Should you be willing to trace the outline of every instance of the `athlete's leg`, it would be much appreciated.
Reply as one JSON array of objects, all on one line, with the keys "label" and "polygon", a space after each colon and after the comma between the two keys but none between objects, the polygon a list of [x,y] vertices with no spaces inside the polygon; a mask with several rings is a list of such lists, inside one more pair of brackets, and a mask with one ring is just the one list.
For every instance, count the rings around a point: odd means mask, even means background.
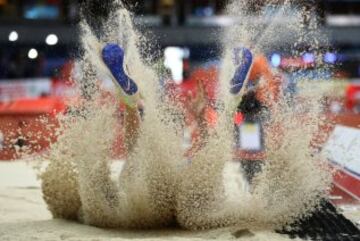
[{"label": "athlete's leg", "polygon": [[140,118],[140,114],[137,108],[129,107],[131,106],[126,106],[125,112],[124,115],[124,121],[125,135],[124,133],[125,139],[125,146],[128,153],[131,152],[135,144],[139,134],[139,129],[141,120]]},{"label": "athlete's leg", "polygon": [[137,107],[138,95],[138,87],[135,81],[130,78],[125,72],[123,67],[124,63],[124,51],[119,45],[115,44],[107,44],[102,50],[102,58],[105,64],[111,73],[115,84],[119,88],[120,94],[120,100],[125,103],[126,107],[124,115],[125,139],[125,144],[128,152],[130,152],[136,142],[138,135],[138,131],[140,124],[140,117],[139,112]]},{"label": "athlete's leg", "polygon": [[[237,221],[236,216],[233,211],[225,208],[216,212],[212,212],[218,203],[226,203],[226,196],[220,194],[225,193],[226,187],[223,180],[223,173],[226,163],[222,153],[215,153],[209,158],[208,154],[217,143],[211,141],[205,144],[203,149],[198,152],[196,159],[181,172],[179,180],[181,180],[178,186],[177,193],[177,200],[176,206],[177,210],[177,220],[181,226],[189,229],[212,228],[235,225]],[[236,70],[232,79],[230,92],[234,95],[234,100],[230,104],[235,106],[228,106],[232,115],[244,92],[242,91],[246,83],[251,66],[252,60],[252,53],[247,49],[234,49]],[[194,187],[193,183],[193,177],[196,177],[197,183]],[[215,155],[219,155],[217,158]]]}]

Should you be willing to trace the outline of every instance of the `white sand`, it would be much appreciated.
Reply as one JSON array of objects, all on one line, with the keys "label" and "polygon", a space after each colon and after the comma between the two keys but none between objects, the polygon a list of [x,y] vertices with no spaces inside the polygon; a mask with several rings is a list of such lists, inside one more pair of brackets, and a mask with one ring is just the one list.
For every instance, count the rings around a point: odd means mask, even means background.
[{"label": "white sand", "polygon": [[193,232],[181,230],[158,230],[142,231],[101,229],[64,220],[54,220],[48,211],[41,195],[40,184],[36,179],[35,174],[30,166],[21,160],[16,162],[0,162],[0,241],[37,240],[66,240],[89,241],[112,240],[141,240],[146,239],[146,241],[157,240],[208,240],[212,239],[223,240],[235,239],[242,240],[289,240],[287,236],[283,236],[267,231],[260,231],[248,233],[238,239],[232,234],[239,230],[235,228],[222,229],[197,232]]}]

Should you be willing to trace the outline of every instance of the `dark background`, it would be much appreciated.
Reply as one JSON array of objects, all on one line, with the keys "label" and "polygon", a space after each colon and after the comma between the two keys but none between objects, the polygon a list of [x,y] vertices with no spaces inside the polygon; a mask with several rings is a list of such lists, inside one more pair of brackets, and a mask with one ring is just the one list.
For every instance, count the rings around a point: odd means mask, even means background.
[{"label": "dark background", "polygon": [[[79,47],[78,43],[79,37],[77,25],[80,18],[85,18],[94,29],[99,29],[103,20],[108,16],[112,3],[108,0],[83,0],[79,1],[61,0],[0,0],[0,79],[12,79],[56,76],[62,66],[68,61],[76,57]],[[135,13],[135,21],[145,29],[151,30],[153,34],[158,37],[158,43],[161,48],[172,45],[177,46],[185,46],[191,50],[191,61],[197,63],[205,63],[219,57],[221,51],[217,40],[214,36],[220,31],[223,26],[217,22],[218,18],[223,16],[226,1],[216,0],[194,0],[190,1],[172,0],[127,0],[122,3]],[[352,79],[360,77],[360,1],[354,0],[321,0],[317,1],[297,1],[310,12],[315,13],[320,21],[322,29],[329,33],[330,48],[336,51],[337,57],[336,69],[343,78]],[[56,45],[50,46],[45,43],[45,39],[48,34],[56,34],[59,40]],[[254,14],[264,7],[263,1],[256,2],[248,9],[250,14]],[[38,52],[37,58],[29,59],[27,55],[31,48],[35,48]],[[9,34],[15,30],[18,35],[17,41],[9,41]],[[282,1],[273,1],[275,6],[281,5]]]}]

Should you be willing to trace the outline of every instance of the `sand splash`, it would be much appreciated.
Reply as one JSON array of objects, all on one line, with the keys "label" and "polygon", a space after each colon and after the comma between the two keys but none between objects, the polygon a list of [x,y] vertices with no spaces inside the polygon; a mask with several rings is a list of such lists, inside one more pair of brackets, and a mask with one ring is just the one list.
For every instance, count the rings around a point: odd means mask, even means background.
[{"label": "sand splash", "polygon": [[[41,175],[44,198],[54,218],[74,219],[87,224],[104,227],[148,228],[169,226],[175,224],[188,229],[205,229],[239,225],[244,228],[279,228],[309,213],[326,193],[330,180],[330,176],[323,164],[321,157],[312,150],[310,142],[320,123],[322,93],[306,92],[302,102],[291,103],[285,94],[274,109],[265,126],[267,159],[262,172],[256,176],[251,192],[245,187],[243,175],[236,164],[232,162],[233,134],[232,116],[236,104],[229,92],[229,81],[235,68],[232,62],[231,50],[239,45],[250,46],[255,53],[265,51],[276,38],[289,31],[297,33],[304,31],[298,26],[304,13],[297,7],[293,23],[286,29],[279,30],[276,19],[281,19],[293,5],[286,3],[272,17],[273,21],[265,27],[254,26],[246,11],[254,4],[235,1],[227,7],[229,14],[235,15],[242,20],[240,24],[228,29],[224,34],[224,52],[218,99],[220,106],[218,122],[215,128],[211,130],[202,149],[195,154],[190,164],[185,163],[182,147],[182,123],[173,119],[177,109],[164,100],[157,74],[153,71],[148,60],[141,57],[139,49],[145,49],[149,44],[133,26],[131,13],[120,6],[114,10],[103,28],[104,35],[99,38],[93,34],[86,22],[81,23],[84,54],[79,63],[82,67],[82,75],[74,79],[82,95],[81,103],[70,107],[70,113],[59,116],[60,127],[57,141],[43,158],[48,165]],[[116,137],[114,129],[118,122],[114,100],[101,96],[101,89],[96,80],[106,78],[101,73],[95,46],[107,42],[117,43],[125,48],[127,72],[138,84],[143,97],[145,112],[136,143],[117,179],[111,179],[111,147]],[[259,11],[259,19],[265,18],[267,13]]]}]

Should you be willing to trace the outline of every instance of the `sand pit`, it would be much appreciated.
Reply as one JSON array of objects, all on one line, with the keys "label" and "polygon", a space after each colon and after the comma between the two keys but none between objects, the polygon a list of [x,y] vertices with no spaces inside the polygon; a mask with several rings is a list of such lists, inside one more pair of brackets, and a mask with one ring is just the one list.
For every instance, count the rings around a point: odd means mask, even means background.
[{"label": "sand pit", "polygon": [[39,183],[31,166],[24,161],[17,161],[15,162],[0,162],[0,240],[18,241],[21,240],[73,240],[84,241],[117,240],[166,240],[230,240],[234,239],[241,240],[290,240],[286,236],[277,234],[270,231],[243,231],[239,230],[235,227],[231,228],[192,232],[189,231],[169,229],[163,230],[148,230],[150,231],[137,230],[102,229],[65,220],[52,219],[51,215],[43,201]]}]

